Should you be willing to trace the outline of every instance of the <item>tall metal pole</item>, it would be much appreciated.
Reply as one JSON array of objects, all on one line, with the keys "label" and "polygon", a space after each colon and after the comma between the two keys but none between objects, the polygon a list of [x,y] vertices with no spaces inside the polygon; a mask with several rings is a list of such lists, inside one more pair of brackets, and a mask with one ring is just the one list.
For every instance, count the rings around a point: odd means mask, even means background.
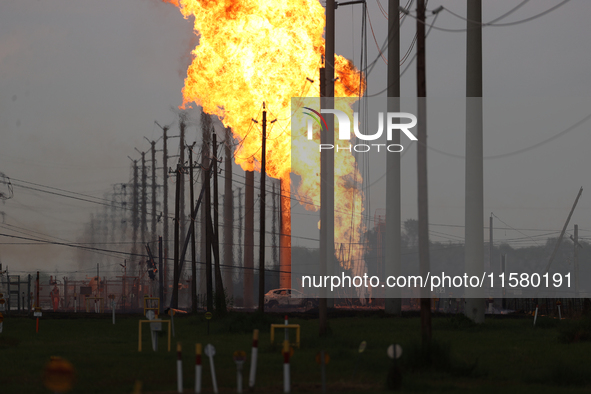
[{"label": "tall metal pole", "polygon": [[[399,275],[401,267],[401,156],[397,154],[387,154],[386,159],[386,202],[386,226],[385,277]],[[388,7],[390,17],[388,21],[388,69],[387,80],[388,112],[399,112],[400,108],[399,98],[400,94],[400,45],[399,0],[389,0]],[[388,287],[386,291],[385,312],[389,314],[401,314],[400,288]],[[400,144],[400,133],[393,133],[391,144]]]},{"label": "tall metal pole", "polygon": [[213,136],[213,160],[211,166],[213,173],[214,192],[213,195],[214,202],[213,211],[213,248],[215,260],[216,311],[222,313],[226,312],[225,292],[224,289],[221,271],[219,247],[219,231],[218,198],[219,194],[218,185],[218,175],[217,166],[218,162],[217,155],[217,135],[214,131]]},{"label": "tall metal pole", "polygon": [[491,212],[491,214],[489,224],[489,265],[487,269],[487,272],[492,272],[493,262],[493,253],[494,249],[493,238],[493,217]]},{"label": "tall metal pole", "polygon": [[[320,178],[321,198],[320,219],[321,223],[320,236],[320,275],[328,275],[332,272],[331,267],[334,261],[334,151],[324,149],[321,153],[321,174]],[[326,0],[325,60],[324,75],[324,95],[327,99],[321,100],[321,108],[326,109],[334,109],[334,84],[335,72],[334,68],[335,56],[335,0]],[[328,300],[326,291],[323,287],[319,301],[319,335],[326,335],[328,331],[328,316],[327,311],[328,307],[333,305],[332,299]],[[332,131],[321,137],[322,143],[334,145],[334,135]],[[334,130],[334,117],[330,115],[326,117],[327,130]]]},{"label": "tall metal pole", "polygon": [[179,237],[180,227],[180,205],[181,183],[182,164],[179,160],[176,170],[176,182],[175,205],[174,232],[174,251],[173,274],[173,287],[172,302],[171,304],[173,308],[178,308],[178,286],[180,274],[179,269],[179,245],[180,241]]},{"label": "tall metal pole", "polygon": [[579,271],[578,250],[580,246],[578,242],[579,237],[578,236],[578,225],[574,224],[574,254],[573,258],[574,262],[574,275],[575,295],[577,299],[579,296]]},{"label": "tall metal pole", "polygon": [[133,218],[132,222],[133,228],[133,238],[132,255],[130,260],[132,263],[131,267],[132,275],[137,274],[137,263],[136,259],[137,253],[138,219],[139,212],[138,183],[138,169],[137,160],[133,160],[133,174],[134,172],[133,189],[132,197],[133,199]]},{"label": "tall metal pole", "polygon": [[[466,74],[466,116],[465,207],[465,271],[468,276],[474,275],[481,277],[484,270],[483,256],[484,252],[484,221],[483,188],[483,132],[482,97],[482,23],[481,0],[469,0],[467,4],[467,43]],[[484,293],[481,288],[467,288],[465,293],[466,301],[464,312],[467,317],[477,323],[484,323],[485,306]]]},{"label": "tall metal pole", "polygon": [[266,171],[266,117],[267,113],[265,107],[265,103],[263,103],[262,124],[262,142],[261,165],[260,196],[260,230],[259,253],[259,282],[258,305],[259,312],[264,312],[265,278],[265,218],[266,206],[265,199],[266,193],[265,189]]},{"label": "tall metal pole", "polygon": [[245,219],[244,236],[244,307],[250,308],[254,306],[254,299],[253,295],[254,289],[254,210],[254,171],[245,171],[245,198],[244,215]]},{"label": "tall metal pole", "polygon": [[163,305],[164,299],[164,285],[163,264],[163,249],[162,238],[160,235],[158,238],[158,242],[159,264],[158,268],[159,276],[159,292],[160,304]]},{"label": "tall metal pole", "polygon": [[234,219],[234,201],[232,189],[232,162],[233,160],[231,144],[232,140],[232,132],[230,128],[226,128],[225,133],[225,139],[224,150],[225,154],[224,171],[224,207],[223,211],[224,229],[224,283],[226,287],[228,297],[232,297],[233,293],[234,255],[233,257],[234,231],[233,225]]},{"label": "tall metal pole", "polygon": [[166,302],[164,298],[168,295],[167,287],[169,271],[168,256],[169,234],[169,224],[168,201],[168,166],[167,161],[168,157],[167,148],[167,143],[168,137],[167,135],[168,127],[163,127],[163,204],[163,256],[164,260],[163,275],[163,283],[164,291],[163,298],[159,301],[162,303]]},{"label": "tall metal pole", "polygon": [[[180,194],[179,198],[180,212],[178,217],[177,217],[180,222],[180,234],[186,234],[185,195],[185,184],[184,171],[181,171],[179,181],[180,179]],[[185,165],[185,123],[182,113],[181,118],[179,123],[180,133],[180,164],[183,168]],[[182,272],[179,272],[179,279],[182,274]]]},{"label": "tall metal pole", "polygon": [[[430,268],[428,217],[428,188],[427,165],[427,126],[426,121],[427,117],[426,92],[426,59],[425,36],[425,0],[417,0],[417,88],[418,106],[417,119],[418,139],[419,143],[417,147],[418,189],[418,240],[420,275],[426,277]],[[431,298],[426,288],[421,288],[420,312],[421,316],[421,334],[423,346],[431,342]]]},{"label": "tall metal pole", "polygon": [[[213,275],[211,249],[212,247],[212,236],[211,231],[212,227],[211,220],[211,198],[210,179],[211,167],[209,166],[203,170],[205,186],[205,249],[206,271],[206,284],[207,312],[213,312]],[[204,155],[210,158],[210,149],[208,143],[203,148]]]},{"label": "tall metal pole", "polygon": [[142,245],[145,245],[146,241],[147,217],[147,176],[146,167],[145,152],[141,152],[142,159],[142,163],[141,184],[142,182],[141,191],[142,189],[141,198],[141,229],[140,227],[141,241]]},{"label": "tall metal pole", "polygon": [[280,227],[279,244],[280,276],[280,287],[285,288],[291,288],[291,209],[290,186],[290,176],[288,174],[280,179]]},{"label": "tall metal pole", "polygon": [[[192,219],[190,224],[191,230],[191,253],[192,257],[191,272],[192,273],[191,280],[191,299],[192,309],[193,313],[197,313],[197,301],[196,268],[196,255],[195,232],[195,221]],[[196,145],[193,142],[193,146],[188,147],[189,151],[189,155],[190,189],[190,202],[191,218],[195,217],[194,212],[194,190],[193,163],[192,148]]]},{"label": "tall metal pole", "polygon": [[156,213],[157,201],[156,192],[157,188],[156,177],[156,156],[155,141],[151,141],[151,158],[152,162],[151,169],[151,178],[152,176],[151,185],[151,205],[152,209],[151,222],[151,237],[153,241],[156,238],[157,234],[157,217]]}]

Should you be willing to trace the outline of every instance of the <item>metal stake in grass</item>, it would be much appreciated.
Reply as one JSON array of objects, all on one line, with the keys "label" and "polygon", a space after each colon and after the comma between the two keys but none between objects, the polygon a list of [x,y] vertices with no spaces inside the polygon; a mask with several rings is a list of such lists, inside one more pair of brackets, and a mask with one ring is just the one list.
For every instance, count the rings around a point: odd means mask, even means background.
[{"label": "metal stake in grass", "polygon": [[201,391],[202,373],[202,365],[201,359],[202,347],[201,343],[197,343],[196,346],[195,372],[195,393],[200,393]]},{"label": "metal stake in grass", "polygon": [[177,342],[177,392],[182,394],[183,390],[183,386],[182,369],[182,359],[181,346],[180,342]]},{"label": "metal stake in grass", "polygon": [[235,351],[233,355],[233,359],[236,365],[237,369],[237,393],[242,393],[242,370],[246,357],[246,352],[242,351]]},{"label": "metal stake in grass", "polygon": [[290,345],[288,340],[284,340],[283,345],[283,350],[282,350],[284,361],[284,366],[283,370],[284,374],[284,393],[289,393],[290,391]]},{"label": "metal stake in grass", "polygon": [[254,388],[255,382],[257,365],[258,351],[258,346],[259,330],[255,328],[253,332],[253,337],[251,355],[251,361],[249,379],[249,386],[251,389]]},{"label": "metal stake in grass", "polygon": [[330,357],[328,353],[323,350],[321,350],[321,352],[316,355],[316,363],[320,365],[321,367],[322,392],[326,394],[326,364],[328,364],[330,360]]},{"label": "metal stake in grass", "polygon": [[211,374],[212,378],[213,388],[214,393],[218,393],[217,381],[216,378],[214,362],[213,357],[215,354],[215,349],[213,345],[209,344],[207,344],[204,350],[205,354],[209,358]]},{"label": "metal stake in grass", "polygon": [[562,319],[561,314],[561,303],[560,301],[556,301],[558,302],[556,303],[558,308],[559,320],[561,320]]},{"label": "metal stake in grass", "polygon": [[534,320],[533,325],[535,326],[538,314],[538,305],[536,305],[534,317]]}]

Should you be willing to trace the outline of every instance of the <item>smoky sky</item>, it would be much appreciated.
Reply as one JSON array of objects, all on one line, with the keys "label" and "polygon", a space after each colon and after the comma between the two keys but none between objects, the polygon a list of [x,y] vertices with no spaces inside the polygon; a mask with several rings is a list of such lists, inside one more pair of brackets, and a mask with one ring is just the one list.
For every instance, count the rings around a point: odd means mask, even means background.
[{"label": "smoky sky", "polygon": [[[144,138],[159,139],[162,130],[153,123],[172,124],[171,134],[178,134],[176,109],[182,102],[183,75],[190,60],[190,51],[197,41],[191,21],[185,20],[174,6],[149,0],[127,0],[112,2],[84,0],[24,0],[2,3],[0,15],[0,171],[8,177],[99,197],[113,190],[113,184],[130,181],[130,159],[141,158],[134,148],[145,151],[151,146]],[[496,121],[485,118],[484,155],[496,155],[533,145],[562,131],[591,112],[590,97],[591,32],[588,21],[591,3],[585,0],[572,0],[549,14],[526,23],[502,27],[488,26],[483,29],[483,90],[485,99],[520,101],[523,111],[511,114],[512,123],[503,123],[503,113],[485,113]],[[582,238],[591,236],[591,204],[586,196],[591,191],[588,172],[591,123],[586,123],[551,143],[519,155],[485,162],[485,217],[492,211],[513,228],[560,230],[580,186],[586,188],[571,222],[579,224]],[[15,235],[9,224],[74,243],[92,213],[101,208],[95,204],[16,187],[13,198],[0,204],[5,220],[0,232]],[[460,99],[465,95],[465,32],[450,33],[433,29],[427,39],[427,96]],[[432,223],[462,225],[464,163],[459,159],[429,151],[430,213]],[[76,268],[76,254],[64,247],[50,246],[27,247],[1,244],[11,240],[1,237],[0,242],[0,260],[14,270]],[[361,5],[337,8],[336,51],[359,65],[361,54]],[[440,131],[436,114],[428,117],[429,144],[445,152],[462,155],[465,148],[461,118],[455,131]],[[416,218],[416,147],[410,146],[403,159],[403,219]],[[387,33],[387,21],[375,0],[367,1],[373,32],[368,24],[367,49],[370,63],[379,55],[374,38],[381,47]],[[534,0],[498,23],[522,20],[558,4],[560,0]],[[483,1],[483,21],[491,21],[517,5],[518,0]],[[368,79],[368,93],[373,94],[386,87],[386,64],[379,58]],[[575,104],[567,111],[537,113],[529,102],[560,103],[563,99]],[[415,64],[401,77],[401,96],[416,97]],[[467,22],[443,10],[434,22],[437,27],[463,29]],[[401,53],[410,47],[417,21],[408,16],[402,24]],[[441,5],[463,16],[467,2],[458,0],[432,1],[427,5],[430,11]],[[198,139],[199,110],[189,110],[188,143]],[[370,216],[386,204],[378,191],[372,195]],[[463,238],[462,228],[431,228],[453,238]],[[499,241],[519,235],[510,229],[498,233]],[[384,171],[376,163],[369,176],[376,180]],[[178,140],[170,140],[170,155],[178,153]],[[235,166],[235,174],[244,174]]]}]

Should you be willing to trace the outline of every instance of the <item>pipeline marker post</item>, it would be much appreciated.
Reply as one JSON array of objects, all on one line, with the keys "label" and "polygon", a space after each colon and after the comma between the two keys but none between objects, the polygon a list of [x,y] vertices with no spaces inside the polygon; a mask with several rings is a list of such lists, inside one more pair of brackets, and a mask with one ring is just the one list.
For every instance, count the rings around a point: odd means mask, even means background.
[{"label": "pipeline marker post", "polygon": [[271,344],[275,343],[274,342],[275,334],[275,329],[278,328],[285,328],[285,330],[292,328],[296,329],[296,342],[292,344],[300,349],[300,325],[298,324],[271,324],[270,337]]},{"label": "pipeline marker post", "polygon": [[[289,340],[289,329],[285,327],[284,340]],[[289,315],[285,315],[284,321],[284,325],[287,326],[289,325],[288,316]]]},{"label": "pipeline marker post", "polygon": [[202,347],[201,343],[197,343],[195,347],[196,354],[195,361],[195,393],[199,393],[201,392],[202,380],[202,362],[201,358],[202,352]]},{"label": "pipeline marker post", "polygon": [[142,352],[142,323],[157,323],[161,324],[164,323],[168,324],[168,350],[170,353],[171,347],[171,321],[167,320],[141,320],[139,321],[138,332],[138,352]]},{"label": "pipeline marker post", "polygon": [[391,344],[387,349],[387,354],[390,359],[392,359],[392,364],[388,371],[387,382],[387,388],[396,390],[400,389],[402,381],[402,375],[398,366],[396,360],[401,357],[402,353],[402,347],[397,344]]},{"label": "pipeline marker post", "polygon": [[283,347],[282,351],[284,360],[284,366],[283,370],[284,374],[284,393],[290,393],[290,354],[290,345],[288,340],[284,340]]},{"label": "pipeline marker post", "polygon": [[246,352],[242,351],[235,351],[233,355],[233,359],[236,365],[237,369],[237,393],[242,393],[242,385],[243,387],[242,381],[243,381],[242,377],[242,373],[243,365],[246,359]]},{"label": "pipeline marker post", "polygon": [[174,319],[175,312],[174,309],[170,308],[168,311],[168,315],[169,314],[171,318],[172,330],[172,336],[175,337]]},{"label": "pipeline marker post", "polygon": [[150,323],[151,336],[153,351],[157,351],[158,345],[158,332],[162,332],[162,323],[156,321],[161,321],[161,319],[158,319],[154,310],[149,310],[146,314],[147,319],[152,321],[154,322]]},{"label": "pipeline marker post", "polygon": [[561,303],[560,301],[556,301],[558,302],[556,303],[558,308],[559,320],[561,320],[562,319],[561,314]]},{"label": "pipeline marker post", "polygon": [[212,378],[213,388],[213,392],[217,394],[218,392],[217,381],[215,371],[214,361],[213,358],[216,352],[215,353],[215,348],[212,344],[207,344],[204,350],[204,351],[207,357],[208,356],[210,364],[210,369]]},{"label": "pipeline marker post", "polygon": [[533,326],[535,326],[538,314],[538,305],[536,305],[534,316]]},{"label": "pipeline marker post", "polygon": [[182,352],[181,343],[177,341],[177,390],[178,394],[183,392],[183,387],[182,366]]},{"label": "pipeline marker post", "polygon": [[111,294],[107,297],[111,300],[112,316],[112,322],[114,326],[115,324],[115,295],[113,294]]},{"label": "pipeline marker post", "polygon": [[39,317],[43,316],[42,315],[42,312],[40,307],[35,307],[34,316],[36,319],[36,333],[40,332],[39,331]]},{"label": "pipeline marker post", "polygon": [[209,335],[210,331],[210,320],[211,320],[213,315],[212,314],[211,312],[207,312],[206,311],[205,316],[207,323],[207,335]]},{"label": "pipeline marker post", "polygon": [[249,379],[249,386],[251,389],[254,388],[255,383],[257,364],[258,352],[258,348],[259,330],[254,328],[253,334],[253,338],[251,354],[251,361]]},{"label": "pipeline marker post", "polygon": [[315,359],[316,363],[320,365],[321,367],[322,388],[322,392],[326,394],[326,366],[329,362],[330,361],[330,357],[328,353],[323,350],[317,354]]}]

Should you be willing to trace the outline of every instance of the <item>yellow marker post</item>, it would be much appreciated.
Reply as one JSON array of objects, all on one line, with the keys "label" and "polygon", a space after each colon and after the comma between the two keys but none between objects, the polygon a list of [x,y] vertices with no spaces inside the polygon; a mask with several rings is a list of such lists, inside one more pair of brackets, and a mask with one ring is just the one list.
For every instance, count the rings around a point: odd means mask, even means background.
[{"label": "yellow marker post", "polygon": [[298,347],[299,349],[300,347],[300,325],[298,324],[286,324],[288,325],[280,324],[271,324],[270,339],[272,344],[274,343],[275,333],[275,328],[284,328],[286,329],[291,328],[295,328],[296,330],[296,341],[293,345]]}]

